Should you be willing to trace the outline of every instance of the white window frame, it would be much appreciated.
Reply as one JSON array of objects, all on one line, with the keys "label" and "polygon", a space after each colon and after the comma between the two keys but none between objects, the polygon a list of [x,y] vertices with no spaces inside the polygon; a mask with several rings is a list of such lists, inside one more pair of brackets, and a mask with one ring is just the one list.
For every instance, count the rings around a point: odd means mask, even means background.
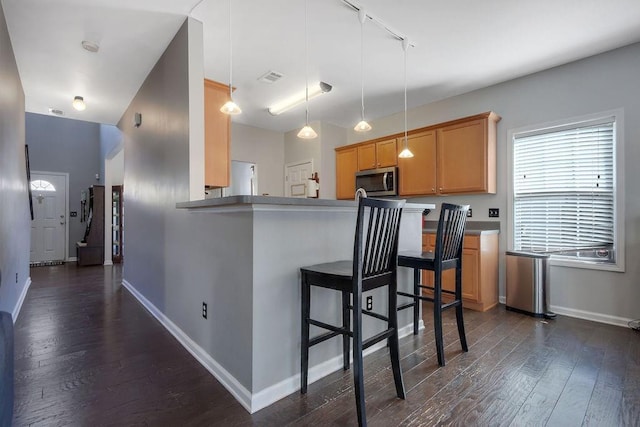
[{"label": "white window frame", "polygon": [[614,148],[614,183],[615,187],[614,202],[614,228],[616,259],[615,263],[608,264],[572,259],[551,257],[550,262],[551,266],[558,266],[624,272],[625,268],[625,215],[624,148],[624,109],[618,109],[534,125],[508,130],[507,137],[507,184],[508,192],[507,215],[507,232],[508,250],[514,250],[514,198],[513,193],[514,189],[513,176],[513,145],[514,137],[518,134],[565,128],[572,125],[588,125],[589,122],[611,118],[615,119]]}]

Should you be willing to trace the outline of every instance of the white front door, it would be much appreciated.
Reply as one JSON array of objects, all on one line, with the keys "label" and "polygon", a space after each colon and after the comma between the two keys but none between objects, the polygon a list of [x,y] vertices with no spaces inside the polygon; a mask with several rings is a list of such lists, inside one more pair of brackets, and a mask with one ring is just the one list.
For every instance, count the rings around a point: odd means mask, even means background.
[{"label": "white front door", "polygon": [[31,184],[34,218],[31,231],[31,253],[30,258],[31,262],[56,261],[65,260],[66,234],[66,194],[67,178],[66,174],[54,174],[33,172],[31,176]]},{"label": "white front door", "polygon": [[300,163],[293,163],[285,165],[285,197],[307,197],[307,180],[312,177],[313,171],[313,161],[311,160]]}]

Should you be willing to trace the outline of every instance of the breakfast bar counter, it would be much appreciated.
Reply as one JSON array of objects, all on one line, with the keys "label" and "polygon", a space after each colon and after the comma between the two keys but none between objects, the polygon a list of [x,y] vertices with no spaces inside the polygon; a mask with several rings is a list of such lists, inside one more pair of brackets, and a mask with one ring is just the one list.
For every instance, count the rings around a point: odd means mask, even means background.
[{"label": "breakfast bar counter", "polygon": [[[254,412],[299,389],[300,361],[300,266],[352,258],[357,205],[354,201],[256,196],[232,196],[179,203],[176,207],[192,246],[182,268],[190,269],[190,276],[202,282],[200,299],[208,306],[208,318],[194,321],[193,329],[185,332],[196,345],[195,355],[232,393],[250,412]],[[407,204],[403,209],[398,250],[420,250],[422,241],[422,213],[424,209],[434,209],[432,204]],[[310,358],[309,381],[314,381],[342,367],[341,340],[335,338],[317,346]],[[339,293],[319,289],[313,296],[318,319],[337,324],[341,318]],[[370,292],[375,309],[385,312],[386,296],[383,288]],[[375,319],[366,319],[363,328],[365,336],[374,335],[386,326]],[[404,311],[399,314],[399,324],[405,335],[412,332],[411,312]],[[402,268],[398,272],[399,288],[409,289],[411,285],[410,270]]]}]

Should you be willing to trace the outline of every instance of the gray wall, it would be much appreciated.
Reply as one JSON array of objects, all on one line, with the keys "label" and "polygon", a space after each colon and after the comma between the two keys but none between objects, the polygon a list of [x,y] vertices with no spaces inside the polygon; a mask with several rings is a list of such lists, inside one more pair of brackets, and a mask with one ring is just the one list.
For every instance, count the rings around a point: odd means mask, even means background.
[{"label": "gray wall", "polygon": [[272,131],[232,122],[231,135],[231,159],[241,161],[256,163],[258,172],[258,183],[257,194],[267,194],[273,196],[282,196],[284,185],[284,133]]},{"label": "gray wall", "polygon": [[[231,274],[247,275],[246,282],[251,281],[251,268],[239,273],[235,269],[234,259],[251,257],[251,247],[244,248],[242,253],[225,250],[213,253],[193,248],[208,248],[208,236],[214,235],[218,242],[229,241],[251,231],[251,217],[231,214],[233,224],[217,229],[215,224],[176,208],[175,203],[189,201],[190,122],[189,75],[191,74],[189,57],[202,41],[190,40],[191,26],[202,24],[189,18],[176,35],[147,77],[118,124],[123,133],[125,165],[124,172],[126,234],[124,279],[240,382],[247,389],[251,389],[251,298],[245,290],[229,288],[224,278]],[[143,115],[142,127],[137,128],[130,126],[135,111]],[[203,319],[200,314],[203,300],[209,303],[209,320]],[[203,114],[203,102],[200,111],[191,111],[192,115]],[[240,298],[237,292],[246,292]]]},{"label": "gray wall", "polygon": [[29,281],[30,231],[30,219],[24,149],[25,141],[24,128],[25,124],[24,95],[1,3],[0,4],[0,276],[0,310],[11,312],[15,319],[21,298]]},{"label": "gray wall", "polygon": [[[100,130],[100,124],[94,123],[26,112],[26,141],[29,146],[31,171],[37,171],[69,173],[69,211],[76,211],[79,216],[68,218],[69,228],[69,257],[76,257],[76,242],[81,241],[84,236],[86,223],[81,221],[81,212],[80,197],[81,191],[85,191],[92,185],[103,184],[104,165],[101,157]],[[100,174],[100,179],[96,180],[95,174]]]},{"label": "gray wall", "polygon": [[[503,117],[498,124],[498,157],[497,194],[417,199],[438,204],[444,201],[472,204],[474,220],[488,220],[488,207],[500,207],[502,232],[500,238],[501,263],[500,272],[500,295],[505,296],[504,279],[505,275],[504,252],[507,247],[507,223],[508,183],[507,132],[513,129],[620,108],[624,108],[625,157],[617,161],[624,163],[625,177],[624,194],[626,207],[623,217],[625,222],[626,272],[620,273],[562,267],[552,267],[551,305],[567,308],[573,315],[598,314],[600,319],[619,323],[640,317],[640,283],[640,263],[635,261],[640,248],[640,173],[637,163],[640,158],[640,86],[637,75],[640,68],[640,43],[555,68],[410,110],[408,115],[409,129],[415,128],[492,110]],[[349,131],[349,143],[403,131],[403,114],[396,114],[372,122],[373,130],[364,136]],[[429,217],[437,219],[438,212],[432,212]]]}]

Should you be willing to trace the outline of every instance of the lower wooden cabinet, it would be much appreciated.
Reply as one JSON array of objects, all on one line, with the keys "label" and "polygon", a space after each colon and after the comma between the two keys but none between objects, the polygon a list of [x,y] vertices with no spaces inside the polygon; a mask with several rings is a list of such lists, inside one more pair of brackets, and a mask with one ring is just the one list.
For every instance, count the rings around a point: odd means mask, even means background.
[{"label": "lower wooden cabinet", "polygon": [[[483,233],[478,235],[466,235],[463,242],[462,267],[462,287],[463,307],[479,311],[485,311],[498,304],[498,233]],[[455,269],[444,271],[442,285],[444,290],[454,291],[455,279]],[[436,234],[423,234],[423,240],[422,247],[423,251],[435,251]],[[423,271],[422,278],[422,283],[433,287],[433,272]],[[433,295],[429,290],[423,290],[424,295]],[[452,298],[446,294],[442,296],[445,301]]]}]

